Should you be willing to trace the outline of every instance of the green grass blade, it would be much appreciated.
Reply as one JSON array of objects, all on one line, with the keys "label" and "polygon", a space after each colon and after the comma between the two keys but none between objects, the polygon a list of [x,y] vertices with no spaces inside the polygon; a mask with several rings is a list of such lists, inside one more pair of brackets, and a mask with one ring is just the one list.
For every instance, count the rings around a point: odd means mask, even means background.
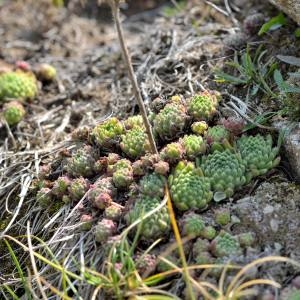
[{"label": "green grass blade", "polygon": [[25,293],[26,295],[28,300],[32,299],[32,298],[31,294],[30,289],[27,283],[27,279],[26,279],[21,267],[21,266],[18,259],[9,243],[5,238],[4,241],[7,247],[13,261],[16,267],[23,285],[24,289],[25,289]]}]

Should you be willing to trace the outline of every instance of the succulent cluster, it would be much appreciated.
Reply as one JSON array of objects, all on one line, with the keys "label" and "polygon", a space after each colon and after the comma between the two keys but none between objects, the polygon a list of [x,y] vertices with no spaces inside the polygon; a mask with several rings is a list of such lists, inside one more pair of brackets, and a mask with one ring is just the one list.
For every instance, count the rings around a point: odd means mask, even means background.
[{"label": "succulent cluster", "polygon": [[23,106],[20,102],[16,101],[11,101],[6,103],[5,103],[3,107],[3,115],[7,123],[12,126],[18,124],[24,117],[26,113],[26,112]]},{"label": "succulent cluster", "polygon": [[186,163],[182,161],[176,167],[174,171],[173,175],[170,176],[170,189],[172,197],[173,202],[177,209],[184,211],[191,209],[203,209],[207,207],[213,195],[210,189],[210,183],[209,179],[204,177],[202,171],[194,166],[192,162]]},{"label": "succulent cluster", "polygon": [[22,101],[29,99],[33,99],[36,95],[38,90],[37,86],[37,82],[35,77],[32,73],[26,72],[19,70],[16,71],[10,71],[0,74],[0,101],[15,99]]},{"label": "succulent cluster", "polygon": [[214,198],[216,202],[221,200],[227,197],[231,197],[234,193],[235,190],[239,188],[246,183],[245,170],[245,163],[241,158],[239,154],[234,153],[229,150],[221,151],[216,151],[206,157],[202,157],[201,167],[205,176],[210,179],[211,187],[215,194]]},{"label": "succulent cluster", "polygon": [[188,112],[194,119],[198,121],[209,120],[216,114],[217,110],[218,103],[220,99],[220,95],[216,92],[213,92],[205,91],[192,97],[188,102]]},{"label": "succulent cluster", "polygon": [[181,133],[183,133],[187,123],[188,117],[186,110],[186,107],[182,104],[174,102],[176,103],[170,103],[165,106],[156,116],[153,122],[153,129],[156,134],[163,140],[170,140],[177,136]]},{"label": "succulent cluster", "polygon": [[248,136],[244,135],[239,139],[237,141],[237,148],[240,153],[243,160],[246,166],[247,172],[248,182],[252,178],[264,174],[271,169],[275,167],[279,164],[280,160],[277,156],[279,151],[279,147],[272,147],[272,138],[269,134],[265,137],[259,134],[255,136]]},{"label": "succulent cluster", "polygon": [[[152,124],[159,154],[150,154],[148,137],[140,115],[131,117],[122,121],[114,117],[108,119],[93,128],[83,128],[74,132],[72,136],[78,146],[61,159],[61,168],[43,168],[37,199],[40,205],[47,209],[51,203],[80,204],[81,224],[79,228],[92,231],[97,242],[105,248],[119,233],[119,228],[123,228],[124,223],[131,227],[131,233],[135,233],[146,244],[161,238],[167,240],[171,229],[170,218],[167,206],[163,202],[167,183],[182,236],[187,236],[191,243],[196,239],[193,248],[193,258],[199,264],[211,262],[234,255],[240,255],[244,249],[253,245],[255,238],[252,233],[242,233],[234,236],[229,230],[234,222],[228,209],[215,209],[209,212],[213,222],[209,222],[203,215],[213,199],[217,202],[231,196],[252,178],[265,173],[279,163],[278,148],[273,148],[271,136],[263,137],[259,135],[238,137],[242,130],[242,121],[228,119],[221,125],[209,126],[213,121],[219,102],[219,93],[205,91],[186,101],[177,95],[167,102],[158,100],[152,115]],[[153,263],[153,257],[142,258],[137,255],[138,266],[142,271]],[[171,260],[177,262],[177,258],[171,255]]]},{"label": "succulent cluster", "polygon": [[121,136],[121,141],[120,146],[122,150],[128,157],[133,158],[138,158],[150,151],[150,146],[147,135],[142,127],[135,127],[132,129],[128,130],[125,134]]},{"label": "succulent cluster", "polygon": [[120,136],[124,132],[124,128],[122,124],[117,118],[113,117],[98,125],[93,129],[92,134],[95,139],[96,143],[103,147],[108,147],[108,148],[113,146],[117,143]]},{"label": "succulent cluster", "polygon": [[[165,206],[154,212],[151,216],[141,221],[140,230],[141,239],[147,241],[152,241],[158,238],[162,238],[166,236],[170,230],[170,221],[168,211],[166,206]],[[161,204],[161,200],[159,197],[155,197],[141,194],[141,195],[136,201],[133,207],[130,211],[126,216],[127,223],[130,225],[137,221],[147,214],[156,209]]]}]

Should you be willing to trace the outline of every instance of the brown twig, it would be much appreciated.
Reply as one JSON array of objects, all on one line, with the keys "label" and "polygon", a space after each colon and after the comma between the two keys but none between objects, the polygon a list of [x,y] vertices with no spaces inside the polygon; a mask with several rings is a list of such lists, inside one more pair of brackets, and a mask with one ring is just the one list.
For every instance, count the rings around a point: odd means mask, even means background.
[{"label": "brown twig", "polygon": [[122,28],[120,20],[119,11],[119,0],[110,0],[109,3],[112,9],[112,11],[117,30],[119,40],[123,55],[124,60],[126,64],[128,72],[132,85],[135,97],[139,106],[140,112],[143,119],[150,144],[151,150],[152,153],[156,154],[158,153],[155,141],[153,135],[151,126],[148,119],[147,114],[141,94],[132,65],[131,59],[126,45]]}]

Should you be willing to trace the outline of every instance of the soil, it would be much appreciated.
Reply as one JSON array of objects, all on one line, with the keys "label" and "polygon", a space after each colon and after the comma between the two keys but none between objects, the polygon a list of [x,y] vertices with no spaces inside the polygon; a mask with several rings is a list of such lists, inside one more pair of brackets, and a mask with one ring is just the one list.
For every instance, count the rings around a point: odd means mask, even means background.
[{"label": "soil", "polygon": [[[103,254],[91,236],[86,235],[83,243],[79,237],[83,234],[71,228],[78,220],[73,215],[72,208],[58,208],[58,220],[63,220],[63,216],[70,216],[70,220],[60,224],[53,218],[53,213],[41,211],[34,198],[34,182],[40,166],[57,159],[64,156],[64,149],[73,147],[69,134],[75,129],[85,126],[92,127],[111,115],[126,117],[138,111],[121,53],[109,8],[90,2],[85,6],[78,0],[66,1],[65,7],[57,8],[48,1],[27,0],[23,1],[0,1],[0,68],[8,65],[13,67],[17,61],[26,61],[34,68],[40,63],[49,63],[57,69],[58,77],[54,82],[40,84],[38,97],[26,105],[27,116],[21,123],[9,131],[2,123],[0,129],[0,206],[0,234],[15,214],[16,218],[6,233],[15,236],[25,234],[27,221],[30,221],[32,234],[53,243],[52,252],[61,251],[60,258],[70,259],[71,255],[68,251],[77,245],[89,245],[89,250],[85,255],[85,260],[100,268]],[[221,1],[189,1],[184,9],[167,13],[164,5],[170,5],[169,1],[130,1],[121,9],[126,39],[146,107],[158,96],[165,99],[177,93],[187,97],[203,89],[215,89],[222,92],[224,100],[219,111],[219,118],[233,115],[230,94],[246,100],[248,89],[215,82],[214,71],[218,69],[229,70],[225,62],[234,57],[234,51],[244,51],[248,42],[252,53],[260,44],[267,50],[265,60],[280,54],[284,55],[299,56],[300,41],[293,35],[297,25],[288,19],[287,25],[263,36],[246,32],[244,19],[248,16],[259,13],[263,14],[262,25],[269,17],[277,15],[278,11],[263,1],[232,0],[229,8]],[[238,259],[236,263],[245,263],[262,256],[278,254],[300,261],[299,221],[300,215],[299,187],[292,180],[289,164],[281,164],[278,168],[236,194],[229,208],[241,221],[241,226],[233,225],[232,230],[236,234],[250,230],[256,232],[258,244],[255,250]],[[300,288],[292,284],[300,270],[275,265],[261,268],[255,276],[272,276],[284,286],[286,295],[288,287],[293,290]],[[281,103],[258,94],[247,107],[247,115],[251,118],[266,111],[280,109]],[[7,281],[19,285],[7,260],[8,254],[4,244],[0,242],[0,286]],[[262,299],[281,299],[279,290],[270,289],[257,291]],[[169,289],[184,294],[183,282],[176,279]],[[295,71],[296,67],[278,62],[278,66],[284,74]],[[90,292],[79,286],[78,290],[88,296]],[[55,240],[62,237],[67,240],[62,243]],[[61,224],[66,228],[56,230]],[[45,275],[50,269],[44,268]],[[267,295],[274,298],[262,298]],[[287,202],[281,203],[287,197]]]}]

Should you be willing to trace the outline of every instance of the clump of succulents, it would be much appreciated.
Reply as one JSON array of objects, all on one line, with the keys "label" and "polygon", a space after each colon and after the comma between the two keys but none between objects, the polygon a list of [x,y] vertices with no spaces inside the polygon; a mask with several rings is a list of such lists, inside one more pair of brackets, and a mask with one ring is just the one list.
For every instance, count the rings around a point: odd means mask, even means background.
[{"label": "clump of succulents", "polygon": [[220,152],[221,151],[216,151],[206,157],[202,157],[201,167],[205,176],[209,178],[214,195],[214,200],[219,201],[224,199],[233,195],[235,190],[239,188],[246,183],[245,171],[245,167],[244,163],[241,158],[238,154],[234,153],[227,149],[227,150]]},{"label": "clump of succulents", "polygon": [[154,171],[157,175],[158,174],[166,176],[169,172],[170,168],[169,163],[168,163],[164,161],[159,161],[153,165],[154,167]]},{"label": "clump of succulents", "polygon": [[49,82],[53,81],[56,79],[57,73],[56,69],[51,65],[44,63],[39,65],[38,65],[36,69],[37,77],[38,75],[39,80]]},{"label": "clump of succulents", "polygon": [[188,118],[185,106],[179,103],[169,103],[157,114],[153,122],[153,129],[156,134],[163,140],[169,140],[173,139],[179,134],[183,132],[187,122]]},{"label": "clump of succulents", "polygon": [[72,199],[76,201],[80,200],[85,194],[88,190],[90,185],[88,181],[89,180],[87,180],[81,176],[82,177],[77,178],[73,180],[72,181],[69,187],[69,193]]},{"label": "clump of succulents", "polygon": [[96,154],[94,150],[91,146],[87,145],[82,148],[76,150],[71,157],[67,159],[67,163],[65,167],[66,170],[69,175],[75,177],[83,176],[84,177],[89,177],[93,175],[94,173],[94,167],[96,160],[95,158]]},{"label": "clump of succulents", "polygon": [[112,177],[106,177],[98,179],[93,185],[91,185],[87,195],[88,199],[95,208],[102,209],[102,210],[109,206],[112,202],[112,199],[116,196],[117,192],[116,187],[114,186]]},{"label": "clump of succulents", "polygon": [[18,124],[24,117],[26,113],[26,112],[23,106],[20,102],[16,101],[11,101],[9,102],[4,104],[3,109],[3,116],[7,123],[11,126]]},{"label": "clump of succulents", "polygon": [[255,240],[255,234],[252,232],[244,232],[246,233],[242,233],[237,236],[239,242],[241,246],[242,247],[247,248],[245,247],[250,247],[254,244]]},{"label": "clump of succulents", "polygon": [[127,188],[133,181],[134,180],[133,175],[133,169],[130,161],[126,159],[120,159],[113,167],[113,181],[116,187],[119,188]]},{"label": "clump of succulents", "polygon": [[213,195],[210,189],[210,182],[208,178],[203,177],[203,173],[199,168],[195,168],[194,164],[190,162],[186,163],[182,161],[176,167],[173,175],[170,176],[170,189],[173,201],[176,208],[182,211],[185,211],[189,209],[202,209],[206,208],[208,204],[211,200]]},{"label": "clump of succulents", "polygon": [[133,115],[135,116],[131,116],[124,121],[124,128],[125,126],[126,130],[130,130],[134,128],[139,128],[144,129],[145,126],[144,125],[143,119],[141,115]]},{"label": "clump of succulents", "polygon": [[36,79],[33,74],[28,72],[24,72],[20,70],[15,71],[10,71],[0,74],[0,100],[7,100],[16,99],[22,101],[29,99],[33,99],[36,95],[38,90],[37,83]]},{"label": "clump of succulents", "polygon": [[[155,212],[149,217],[141,221],[141,227],[140,231],[141,239],[148,241],[152,241],[166,236],[170,230],[170,221],[168,211],[166,206],[163,206],[162,208]],[[145,195],[141,195],[135,202],[133,207],[126,216],[126,220],[128,225],[130,225],[148,213],[156,208],[160,205],[161,201],[158,197],[153,197]]]},{"label": "clump of succulents", "polygon": [[115,203],[111,203],[110,205],[106,207],[104,213],[106,218],[112,220],[116,221],[122,216],[123,212],[123,210],[121,206]]},{"label": "clump of succulents", "polygon": [[98,242],[102,243],[104,242],[116,232],[117,228],[116,224],[111,220],[107,219],[103,219],[99,222],[98,222],[94,229],[95,240]]},{"label": "clump of succulents", "polygon": [[185,235],[187,235],[195,237],[199,237],[201,234],[201,233],[205,227],[205,223],[199,214],[193,213],[186,213],[188,214],[184,214],[182,219],[181,222],[182,233]]},{"label": "clump of succulents", "polygon": [[225,226],[229,224],[231,220],[231,217],[229,209],[219,209],[215,211],[214,215],[216,223],[222,226]]},{"label": "clump of succulents", "polygon": [[214,239],[217,233],[216,229],[212,226],[208,225],[210,226],[206,226],[202,231],[200,235],[200,237],[204,238],[205,239],[210,240]]},{"label": "clump of succulents", "polygon": [[243,118],[239,117],[235,116],[237,117],[230,117],[226,119],[221,119],[221,122],[223,126],[235,136],[241,134],[244,128],[246,123]]},{"label": "clump of succulents", "polygon": [[127,131],[125,134],[121,136],[121,141],[120,146],[122,150],[128,157],[132,158],[136,158],[140,157],[150,150],[150,144],[146,133],[143,129],[139,127],[136,127]]},{"label": "clump of succulents", "polygon": [[206,133],[205,134],[206,139],[208,144],[211,145],[213,151],[215,147],[221,146],[222,148],[222,144],[223,144],[227,145],[230,138],[230,134],[229,132],[224,126],[220,125],[215,125],[217,126],[209,127]]},{"label": "clump of succulents", "polygon": [[194,122],[191,126],[192,132],[199,135],[204,135],[204,134],[208,128],[208,124],[204,121],[196,121],[198,122]]},{"label": "clump of succulents", "polygon": [[93,128],[92,134],[94,138],[97,143],[98,144],[103,147],[110,148],[114,146],[118,141],[121,135],[124,131],[124,128],[122,124],[117,118],[113,117],[112,117],[102,123]]},{"label": "clump of succulents", "polygon": [[220,96],[215,92],[204,91],[204,92],[198,94],[194,96],[190,99],[189,100],[187,104],[188,106],[188,112],[195,120],[200,121],[209,120],[216,114],[217,110],[217,108]]},{"label": "clump of succulents", "polygon": [[91,215],[85,214],[80,217],[81,228],[83,231],[87,231],[91,229],[92,227],[93,217]]},{"label": "clump of succulents", "polygon": [[155,269],[156,265],[157,258],[156,257],[154,254],[150,254],[146,253],[142,254],[138,253],[139,254],[136,254],[134,259],[136,266],[136,267],[139,272],[139,274],[142,274],[146,272],[149,273]]},{"label": "clump of succulents", "polygon": [[242,253],[242,249],[241,248],[238,240],[237,237],[233,236],[225,231],[221,231],[217,237],[211,242],[210,249],[212,253],[215,257],[234,256],[240,255]]},{"label": "clump of succulents", "polygon": [[164,196],[165,178],[161,175],[156,174],[154,173],[153,173],[145,175],[140,181],[139,184],[139,188],[142,194],[155,197],[162,197]]},{"label": "clump of succulents", "polygon": [[249,180],[254,177],[265,174],[271,169],[278,165],[280,161],[280,157],[277,157],[279,151],[279,147],[272,147],[272,138],[270,134],[265,137],[259,134],[255,136],[248,136],[244,135],[239,139],[237,141],[237,148],[240,153],[243,160],[246,166],[247,172],[247,179]]},{"label": "clump of succulents", "polygon": [[185,154],[188,159],[191,160],[195,159],[198,156],[206,152],[206,143],[204,142],[202,137],[197,135],[185,135],[180,141],[183,146],[183,147],[185,150]]},{"label": "clump of succulents", "polygon": [[213,259],[210,253],[209,254],[210,243],[208,240],[200,238],[199,237],[193,245],[192,252],[194,260],[196,264],[205,264],[212,263],[213,261]]},{"label": "clump of succulents", "polygon": [[61,197],[69,192],[68,191],[68,190],[71,184],[71,179],[67,176],[61,176],[55,181],[53,185],[52,190],[53,195],[58,196],[56,197]]},{"label": "clump of succulents", "polygon": [[183,145],[179,142],[168,143],[161,151],[160,154],[161,159],[166,161],[170,163],[175,163],[182,159],[185,153]]}]

